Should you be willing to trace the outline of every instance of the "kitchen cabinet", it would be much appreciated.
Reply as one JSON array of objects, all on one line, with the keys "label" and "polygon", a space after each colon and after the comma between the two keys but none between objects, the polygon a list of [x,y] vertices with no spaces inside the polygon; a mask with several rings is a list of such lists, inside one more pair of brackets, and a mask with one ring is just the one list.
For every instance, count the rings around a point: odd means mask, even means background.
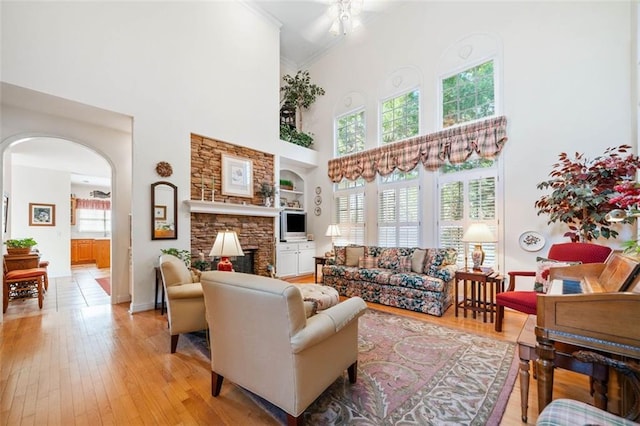
[{"label": "kitchen cabinet", "polygon": [[95,261],[94,248],[94,239],[71,239],[71,264],[81,264],[92,263]]},{"label": "kitchen cabinet", "polygon": [[97,268],[110,268],[110,240],[106,239],[94,239],[94,245],[95,261]]}]

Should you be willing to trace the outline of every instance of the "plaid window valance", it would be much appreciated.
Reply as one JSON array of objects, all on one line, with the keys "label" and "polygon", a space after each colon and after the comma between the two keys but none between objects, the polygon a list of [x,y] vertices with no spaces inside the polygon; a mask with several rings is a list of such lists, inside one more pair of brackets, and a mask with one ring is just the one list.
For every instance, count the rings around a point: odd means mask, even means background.
[{"label": "plaid window valance", "polygon": [[102,210],[111,210],[111,205],[110,200],[83,199],[77,199],[76,203],[76,207],[79,209]]},{"label": "plaid window valance", "polygon": [[333,159],[328,162],[328,175],[331,181],[335,183],[339,182],[344,178],[351,180],[355,180],[361,177],[370,182],[374,180],[376,175],[386,176],[390,174],[396,169],[405,172],[412,170],[420,163],[428,170],[435,171],[447,161],[453,164],[463,163],[475,152],[482,158],[495,158],[500,152],[507,139],[506,132],[506,117],[500,116],[464,126],[444,130],[434,133],[415,137],[357,153]]}]

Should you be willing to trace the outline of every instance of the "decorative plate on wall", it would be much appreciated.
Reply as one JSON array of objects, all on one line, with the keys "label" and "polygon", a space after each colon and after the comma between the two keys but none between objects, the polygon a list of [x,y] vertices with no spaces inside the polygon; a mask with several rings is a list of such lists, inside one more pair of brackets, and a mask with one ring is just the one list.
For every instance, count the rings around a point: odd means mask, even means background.
[{"label": "decorative plate on wall", "polygon": [[315,207],[314,212],[316,216],[320,216],[322,211],[321,212],[321,207]]},{"label": "decorative plate on wall", "polygon": [[519,240],[520,245],[523,250],[533,252],[541,250],[545,244],[545,239],[540,233],[533,231],[527,231],[520,235]]},{"label": "decorative plate on wall", "polygon": [[320,192],[322,191],[320,186],[317,186],[315,189],[315,193],[318,194],[322,193]]},{"label": "decorative plate on wall", "polygon": [[320,205],[322,203],[322,199],[320,195],[316,195],[315,199],[314,200],[316,205]]}]

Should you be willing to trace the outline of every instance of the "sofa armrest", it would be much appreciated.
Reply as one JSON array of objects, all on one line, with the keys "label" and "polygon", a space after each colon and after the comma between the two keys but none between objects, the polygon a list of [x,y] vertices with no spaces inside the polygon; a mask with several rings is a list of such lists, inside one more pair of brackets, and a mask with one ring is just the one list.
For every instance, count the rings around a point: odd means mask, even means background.
[{"label": "sofa armrest", "polygon": [[306,326],[297,333],[291,337],[292,348],[294,353],[299,353],[337,333],[343,328],[362,315],[366,310],[366,303],[359,297],[352,297],[307,319]]}]

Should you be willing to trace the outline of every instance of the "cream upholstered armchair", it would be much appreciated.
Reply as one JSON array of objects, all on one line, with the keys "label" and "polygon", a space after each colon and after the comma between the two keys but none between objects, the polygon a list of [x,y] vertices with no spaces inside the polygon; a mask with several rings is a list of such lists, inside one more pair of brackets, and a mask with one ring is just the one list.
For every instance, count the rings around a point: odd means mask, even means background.
[{"label": "cream upholstered armchair", "polygon": [[171,340],[171,353],[175,353],[178,341],[179,334],[203,330],[207,328],[205,309],[202,287],[199,282],[194,282],[190,271],[181,259],[169,254],[160,255],[159,263],[167,302],[167,311]]},{"label": "cream upholstered armchair", "polygon": [[248,274],[213,271],[202,273],[201,278],[211,339],[212,396],[218,396],[225,378],[269,401],[286,412],[289,424],[301,424],[303,411],[330,385],[347,369],[351,383],[356,381],[358,346],[358,318],[367,309],[364,301],[358,297],[350,298],[307,319],[301,293],[297,286],[277,279]]}]

